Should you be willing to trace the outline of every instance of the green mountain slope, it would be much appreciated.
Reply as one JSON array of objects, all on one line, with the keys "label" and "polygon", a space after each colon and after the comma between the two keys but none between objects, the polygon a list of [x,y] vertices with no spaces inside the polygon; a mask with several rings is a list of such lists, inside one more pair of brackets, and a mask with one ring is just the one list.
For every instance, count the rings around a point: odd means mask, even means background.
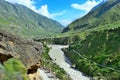
[{"label": "green mountain slope", "polygon": [[60,33],[62,31],[63,27],[61,24],[44,16],[38,14],[34,12],[28,8],[24,6],[16,4],[12,4],[7,2],[3,0],[0,0],[0,27],[1,29],[5,29],[10,30],[10,31],[21,35],[28,36],[33,36],[44,35],[48,35],[56,33]]},{"label": "green mountain slope", "polygon": [[100,5],[92,9],[87,15],[82,18],[75,21],[66,28],[63,32],[72,33],[76,35],[77,33],[77,37],[80,37],[80,39],[76,38],[74,42],[71,44],[70,44],[69,48],[65,49],[62,49],[65,51],[66,55],[73,64],[77,66],[74,68],[76,68],[89,76],[93,77],[96,80],[120,80],[120,0],[108,0],[108,2],[100,4]]},{"label": "green mountain slope", "polygon": [[73,32],[80,31],[78,32],[88,30],[95,28],[96,29],[100,29],[101,27],[101,29],[105,28],[105,29],[109,28],[113,28],[113,27],[113,25],[117,25],[115,26],[114,27],[118,27],[116,26],[119,25],[120,25],[120,0],[108,0],[107,2],[103,3],[101,3],[91,10],[88,14],[81,18],[76,20],[70,24],[62,31],[65,32]]},{"label": "green mountain slope", "polygon": [[104,80],[119,80],[120,78],[120,28],[115,28],[117,29],[113,29],[101,31],[97,31],[93,32],[82,41],[80,42],[75,42],[74,44],[70,45],[70,47],[66,50],[66,54],[71,61],[75,64],[76,64],[76,68],[78,69],[84,73],[90,76],[95,77],[100,79],[94,79],[97,80],[101,79]]}]

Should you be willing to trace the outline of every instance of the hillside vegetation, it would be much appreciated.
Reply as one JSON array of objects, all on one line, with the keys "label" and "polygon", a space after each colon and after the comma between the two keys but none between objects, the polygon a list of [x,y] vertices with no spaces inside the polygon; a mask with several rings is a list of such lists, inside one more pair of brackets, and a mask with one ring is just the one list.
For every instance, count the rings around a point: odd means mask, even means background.
[{"label": "hillside vegetation", "polygon": [[76,64],[76,68],[88,75],[91,76],[103,79],[104,80],[119,80],[120,78],[120,47],[120,28],[115,28],[117,29],[112,29],[103,31],[99,31],[93,32],[84,39],[83,41],[79,42],[75,42],[75,43],[70,45],[70,46],[65,52],[68,57],[73,63],[74,64]]},{"label": "hillside vegetation", "polygon": [[8,30],[19,35],[24,36],[32,36],[30,37],[35,36],[33,37],[38,36],[48,36],[56,34],[61,32],[63,28],[63,26],[59,23],[46,17],[36,13],[28,8],[22,5],[16,4],[12,4],[3,0],[0,0],[0,29],[3,29]]}]

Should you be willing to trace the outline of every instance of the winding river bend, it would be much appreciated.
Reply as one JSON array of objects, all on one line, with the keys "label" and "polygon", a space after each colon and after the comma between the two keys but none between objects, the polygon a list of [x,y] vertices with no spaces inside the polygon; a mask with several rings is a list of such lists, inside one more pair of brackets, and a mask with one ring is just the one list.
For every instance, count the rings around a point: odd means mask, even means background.
[{"label": "winding river bend", "polygon": [[82,74],[83,73],[79,71],[72,68],[70,68],[71,64],[67,58],[65,56],[62,50],[61,49],[61,48],[65,48],[69,46],[57,45],[49,45],[47,46],[52,48],[51,49],[49,53],[49,55],[54,62],[66,71],[69,76],[70,74],[70,77],[74,80],[89,80],[91,79],[87,77]]}]

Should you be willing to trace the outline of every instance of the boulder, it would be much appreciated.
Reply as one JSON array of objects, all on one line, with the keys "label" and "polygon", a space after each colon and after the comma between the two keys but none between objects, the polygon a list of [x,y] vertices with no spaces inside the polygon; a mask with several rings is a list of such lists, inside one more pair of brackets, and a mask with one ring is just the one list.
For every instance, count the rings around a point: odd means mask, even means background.
[{"label": "boulder", "polygon": [[[42,44],[43,43],[32,41],[34,40],[27,40],[18,36],[15,35],[6,31],[2,30],[0,30],[0,62],[2,62],[2,63],[6,60],[12,57],[16,58],[21,60],[24,65],[25,65],[27,69],[31,69],[34,65],[38,65],[38,63],[40,63],[40,56],[42,52],[43,49]],[[40,64],[39,65],[38,67],[40,67]]]}]

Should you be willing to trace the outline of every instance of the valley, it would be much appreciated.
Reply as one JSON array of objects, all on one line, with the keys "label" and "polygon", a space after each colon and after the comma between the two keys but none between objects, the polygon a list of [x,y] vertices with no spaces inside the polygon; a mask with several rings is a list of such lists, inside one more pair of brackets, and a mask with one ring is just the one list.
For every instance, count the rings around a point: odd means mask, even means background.
[{"label": "valley", "polygon": [[[65,27],[58,22],[42,15],[34,11],[23,5],[10,3],[4,0],[0,0],[0,80],[120,80],[120,0],[102,0],[102,2],[98,4],[90,10],[87,14],[82,17],[75,20],[69,24]],[[47,9],[47,5],[42,7]],[[55,13],[52,17],[55,17]],[[56,16],[61,15],[60,13]]]}]

